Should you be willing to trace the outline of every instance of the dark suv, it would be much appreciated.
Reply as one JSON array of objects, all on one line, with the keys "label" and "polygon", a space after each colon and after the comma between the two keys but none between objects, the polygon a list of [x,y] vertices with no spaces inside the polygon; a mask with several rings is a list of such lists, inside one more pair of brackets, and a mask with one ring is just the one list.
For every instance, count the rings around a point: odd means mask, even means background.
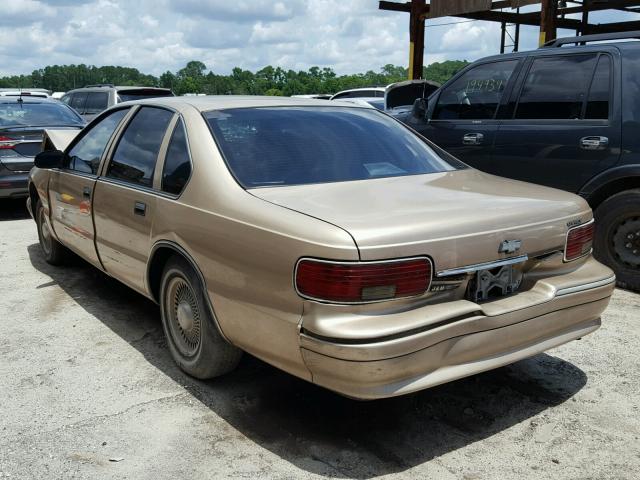
[{"label": "dark suv", "polygon": [[452,154],[474,167],[494,174],[575,192],[586,198],[595,212],[596,226],[595,255],[616,271],[620,285],[637,290],[640,286],[640,42],[591,43],[626,38],[640,38],[640,31],[628,34],[582,36],[556,40],[537,50],[485,58],[466,67],[430,96],[426,106],[418,100],[412,111],[397,117]]}]

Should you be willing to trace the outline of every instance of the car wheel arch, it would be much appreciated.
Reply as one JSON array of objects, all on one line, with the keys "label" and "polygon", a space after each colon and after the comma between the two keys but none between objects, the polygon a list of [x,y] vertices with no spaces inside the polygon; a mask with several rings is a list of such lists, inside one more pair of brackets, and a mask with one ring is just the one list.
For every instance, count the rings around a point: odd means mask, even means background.
[{"label": "car wheel arch", "polygon": [[606,172],[596,177],[590,181],[580,191],[580,195],[587,200],[591,208],[594,210],[604,201],[614,195],[627,190],[640,188],[640,166],[635,166],[631,168],[621,168]]},{"label": "car wheel arch", "polygon": [[205,278],[197,264],[190,254],[180,245],[172,241],[164,240],[160,240],[153,245],[147,265],[147,284],[151,298],[155,303],[160,304],[160,287],[162,279],[162,274],[167,261],[174,255],[181,257],[191,266],[196,273],[205,291],[205,298],[216,327],[224,339],[231,343],[224,333],[220,325],[207,291]]},{"label": "car wheel arch", "polygon": [[37,189],[33,183],[29,182],[29,200],[31,203],[31,210],[33,213],[33,217],[34,221],[37,221],[35,215],[37,202],[39,199],[39,197]]}]

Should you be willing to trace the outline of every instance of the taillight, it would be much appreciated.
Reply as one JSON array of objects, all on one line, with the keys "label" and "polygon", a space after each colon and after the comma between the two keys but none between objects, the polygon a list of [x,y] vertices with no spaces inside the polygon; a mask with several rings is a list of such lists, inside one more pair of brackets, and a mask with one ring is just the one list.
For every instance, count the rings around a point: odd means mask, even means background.
[{"label": "taillight", "polygon": [[588,223],[572,228],[567,232],[564,260],[569,261],[574,260],[583,256],[591,252],[593,244],[594,230],[595,225],[593,220]]},{"label": "taillight", "polygon": [[432,265],[429,259],[425,258],[359,263],[336,262],[308,259],[303,259],[299,261],[296,269],[295,278],[296,289],[301,296],[312,299],[338,303],[360,303],[420,295],[428,290],[431,282],[432,272]]},{"label": "taillight", "polygon": [[12,138],[4,136],[0,136],[0,149],[10,149],[14,147],[19,142]]}]

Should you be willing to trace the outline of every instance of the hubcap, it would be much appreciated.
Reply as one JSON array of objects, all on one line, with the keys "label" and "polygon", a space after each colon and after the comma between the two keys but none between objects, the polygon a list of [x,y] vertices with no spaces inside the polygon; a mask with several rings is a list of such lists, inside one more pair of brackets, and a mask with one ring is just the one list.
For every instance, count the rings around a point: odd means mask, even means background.
[{"label": "hubcap", "polygon": [[634,268],[640,268],[640,217],[631,217],[620,223],[613,233],[613,243],[615,255],[620,262]]},{"label": "hubcap", "polygon": [[195,295],[189,284],[182,277],[176,277],[171,280],[167,288],[166,307],[170,334],[174,343],[183,356],[191,356],[195,354],[200,343],[201,329],[201,320]]}]

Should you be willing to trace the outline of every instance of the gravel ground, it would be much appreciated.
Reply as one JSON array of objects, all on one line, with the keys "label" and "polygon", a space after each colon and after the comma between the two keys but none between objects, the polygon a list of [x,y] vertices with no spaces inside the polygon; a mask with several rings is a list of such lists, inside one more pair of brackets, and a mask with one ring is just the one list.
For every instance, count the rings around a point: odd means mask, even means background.
[{"label": "gravel ground", "polygon": [[385,475],[399,478],[476,479],[556,478],[561,479],[636,479],[640,477],[640,295],[618,290],[603,318],[603,327],[592,335],[514,365],[400,398],[371,402],[354,402],[299,380],[246,355],[236,372],[214,381],[200,382],[183,375],[174,365],[165,346],[157,306],[81,262],[59,269],[45,263],[38,248],[35,224],[23,214],[22,202],[3,202],[0,209],[0,478],[22,479],[121,479],[298,478],[329,477],[366,479]]}]

